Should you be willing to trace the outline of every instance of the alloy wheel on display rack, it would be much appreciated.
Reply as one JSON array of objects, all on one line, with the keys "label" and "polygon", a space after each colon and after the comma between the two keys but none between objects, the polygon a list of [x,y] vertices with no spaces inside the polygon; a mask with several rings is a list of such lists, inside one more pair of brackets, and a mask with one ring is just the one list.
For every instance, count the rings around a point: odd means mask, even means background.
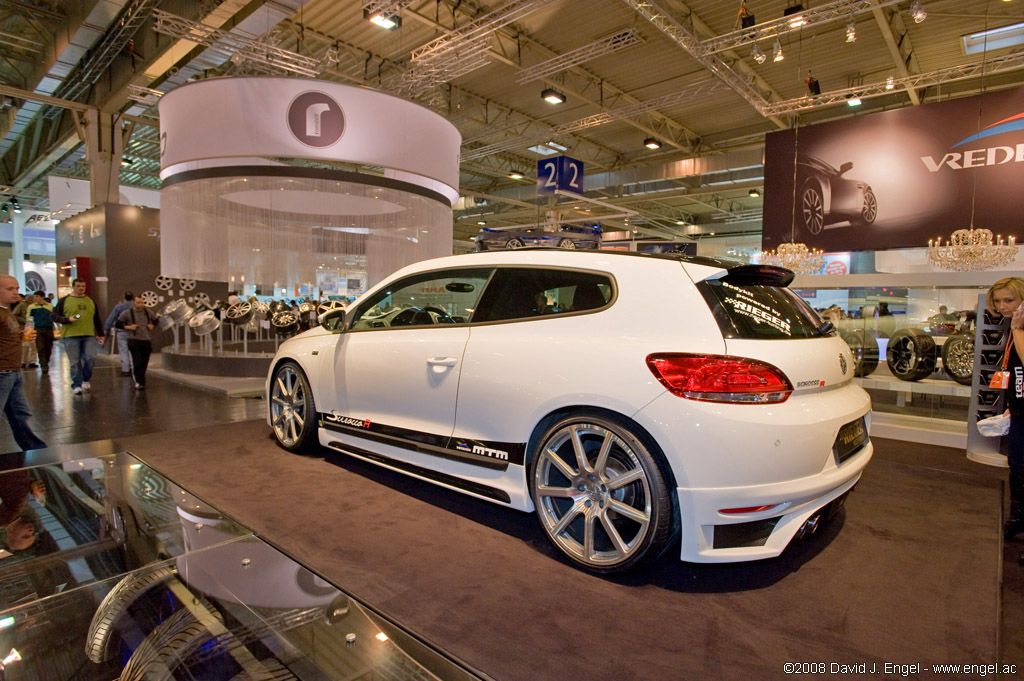
[{"label": "alloy wheel on display rack", "polygon": [[150,308],[156,307],[159,301],[159,295],[155,292],[151,290],[145,290],[141,295],[145,307]]},{"label": "alloy wheel on display rack", "polygon": [[158,290],[167,291],[171,290],[173,287],[174,279],[170,277],[164,275],[160,275],[155,278],[155,285]]}]

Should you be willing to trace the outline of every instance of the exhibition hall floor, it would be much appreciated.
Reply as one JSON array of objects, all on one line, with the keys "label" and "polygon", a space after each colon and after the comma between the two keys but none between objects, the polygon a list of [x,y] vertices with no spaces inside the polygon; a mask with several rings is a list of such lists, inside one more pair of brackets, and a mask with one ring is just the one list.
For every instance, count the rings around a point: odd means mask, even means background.
[{"label": "exhibition hall floor", "polygon": [[[487,676],[502,681],[566,678],[609,679],[786,679],[786,663],[810,663],[793,671],[862,672],[869,676],[944,678],[932,664],[1024,664],[1019,628],[1024,619],[1019,541],[1004,545],[999,540],[1004,472],[968,461],[957,451],[876,438],[876,455],[842,512],[815,534],[794,543],[780,558],[754,563],[722,565],[681,564],[671,553],[649,568],[628,576],[602,579],[585,574],[562,561],[548,545],[532,517],[422,483],[328,451],[309,457],[293,456],[276,447],[262,418],[264,402],[192,389],[153,375],[145,393],[137,393],[116,366],[98,364],[90,395],[72,396],[67,378],[56,363],[48,378],[26,371],[27,392],[40,436],[53,446],[112,438],[109,449],[129,452],[322,577]],[[8,426],[0,426],[0,451],[15,450]]]}]

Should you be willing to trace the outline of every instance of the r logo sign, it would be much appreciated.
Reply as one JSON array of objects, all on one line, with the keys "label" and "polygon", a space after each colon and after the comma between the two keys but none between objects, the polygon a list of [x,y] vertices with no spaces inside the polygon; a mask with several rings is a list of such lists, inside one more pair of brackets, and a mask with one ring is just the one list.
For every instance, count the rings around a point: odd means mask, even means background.
[{"label": "r logo sign", "polygon": [[319,148],[327,147],[336,143],[343,136],[345,125],[344,116],[340,107],[334,99],[320,92],[304,92],[294,99],[288,109],[288,126],[293,136],[304,145]]}]

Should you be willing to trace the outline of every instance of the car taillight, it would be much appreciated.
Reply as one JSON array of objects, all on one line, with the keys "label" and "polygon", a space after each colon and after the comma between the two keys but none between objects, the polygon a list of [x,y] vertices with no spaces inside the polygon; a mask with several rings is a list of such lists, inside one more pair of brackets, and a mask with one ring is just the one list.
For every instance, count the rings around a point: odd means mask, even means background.
[{"label": "car taillight", "polygon": [[793,387],[781,370],[769,364],[757,360],[726,356],[674,353],[650,354],[646,360],[649,369],[669,391],[678,396],[693,400],[734,403],[754,403],[759,404],[784,402],[793,391]]}]

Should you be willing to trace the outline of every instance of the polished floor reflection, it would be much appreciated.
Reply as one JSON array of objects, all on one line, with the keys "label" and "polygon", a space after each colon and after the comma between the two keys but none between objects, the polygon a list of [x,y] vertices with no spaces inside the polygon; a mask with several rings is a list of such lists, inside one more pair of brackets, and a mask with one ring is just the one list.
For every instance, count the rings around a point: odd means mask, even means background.
[{"label": "polished floor reflection", "polygon": [[[25,391],[34,416],[30,422],[34,430],[49,446],[90,441],[123,436],[179,430],[197,426],[258,418],[265,413],[264,401],[256,399],[230,398],[217,392],[198,390],[153,375],[148,376],[146,391],[136,391],[131,377],[121,376],[119,364],[97,361],[91,382],[92,390],[81,395],[72,394],[67,360],[59,344],[55,347],[49,374],[44,374],[38,369],[23,371]],[[18,449],[5,419],[0,419],[0,452],[12,452]]]},{"label": "polished floor reflection", "polygon": [[346,679],[467,680],[477,678],[286,556],[219,511],[124,452],[77,460],[62,460],[58,452],[52,451],[53,462],[17,469],[26,457],[8,454],[5,464],[15,469],[0,473],[0,654],[0,679],[99,681],[149,679],[192,679],[208,681],[272,681]]}]

